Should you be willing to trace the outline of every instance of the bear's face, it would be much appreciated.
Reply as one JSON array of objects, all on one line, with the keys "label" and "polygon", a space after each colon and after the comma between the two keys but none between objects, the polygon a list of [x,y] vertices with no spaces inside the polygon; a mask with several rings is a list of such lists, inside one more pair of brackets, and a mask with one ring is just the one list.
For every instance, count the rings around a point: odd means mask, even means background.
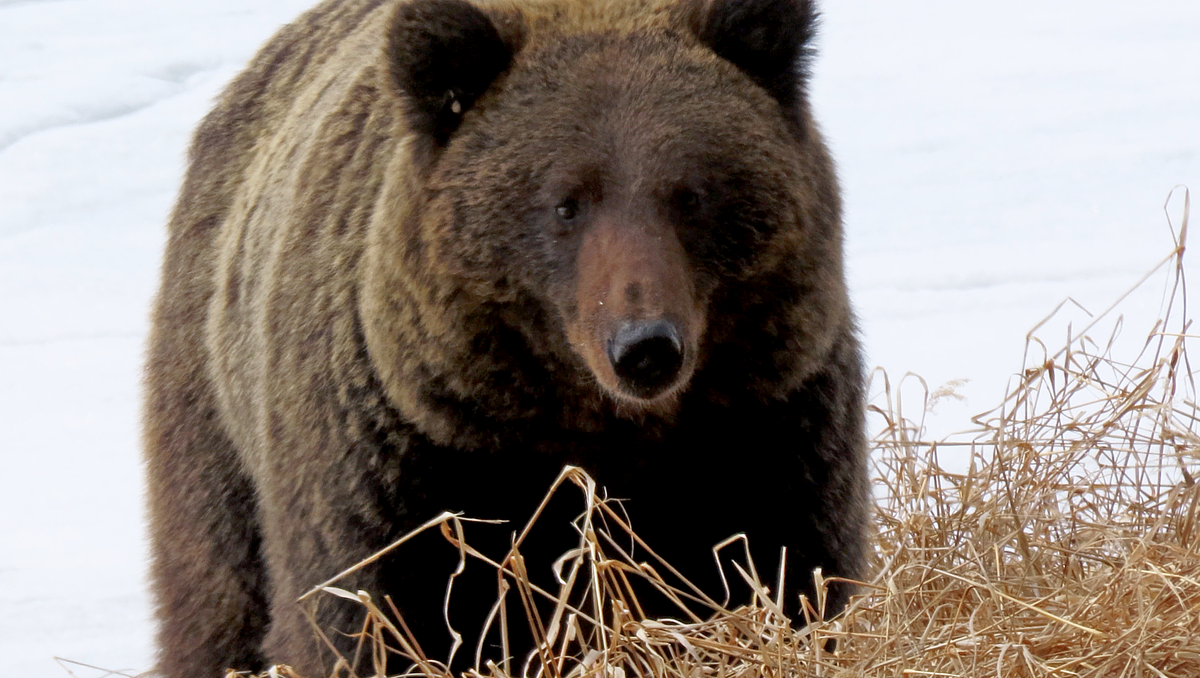
[{"label": "bear's face", "polygon": [[[803,102],[801,60],[813,17],[808,3],[797,0],[731,0],[678,10],[678,25],[635,30],[605,30],[544,34],[510,16],[496,20],[460,0],[421,0],[402,9],[392,47],[393,69],[407,100],[410,123],[425,170],[420,235],[434,264],[482,303],[502,304],[519,296],[536,300],[563,341],[538,340],[563,353],[561,363],[578,365],[626,411],[669,414],[710,352],[712,300],[729,290],[795,276],[797,266],[830,267],[810,285],[818,291],[800,299],[798,315],[816,318],[829,301],[821,286],[841,277],[836,220],[836,190],[813,190],[829,173],[827,158],[808,121]],[[818,333],[831,324],[822,322],[800,330]],[[439,54],[445,53],[454,67],[439,68]],[[476,60],[463,66],[466,51]]]},{"label": "bear's face", "polygon": [[629,405],[661,408],[686,385],[696,366],[706,328],[707,303],[715,288],[747,279],[778,265],[785,242],[776,242],[776,235],[804,230],[789,168],[798,166],[793,137],[776,102],[711,52],[670,37],[598,35],[569,38],[520,55],[495,91],[483,97],[451,139],[431,178],[435,213],[453,213],[453,219],[439,221],[438,255],[458,274],[488,288],[519,288],[553,309],[570,344],[606,392]]}]

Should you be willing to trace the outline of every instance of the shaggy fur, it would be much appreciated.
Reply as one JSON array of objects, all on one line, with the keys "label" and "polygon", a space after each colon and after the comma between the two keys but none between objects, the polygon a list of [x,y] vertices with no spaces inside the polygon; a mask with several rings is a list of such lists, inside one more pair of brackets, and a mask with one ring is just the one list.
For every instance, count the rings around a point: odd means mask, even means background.
[{"label": "shaggy fur", "polygon": [[[581,465],[626,505],[635,530],[686,574],[719,594],[710,546],[735,532],[748,533],[763,580],[772,582],[780,546],[789,546],[787,606],[793,615],[817,565],[828,575],[861,576],[867,505],[861,367],[842,271],[840,204],[830,159],[807,111],[803,68],[814,17],[808,0],[540,0],[523,4],[452,0],[328,0],[279,32],[236,80],[197,131],[170,232],[149,349],[145,432],[162,675],[194,678],[285,661],[309,676],[323,675],[328,663],[295,602],[299,594],[444,510],[523,522],[564,463]],[[443,586],[457,555],[433,537],[343,584],[394,597],[432,657],[450,646],[441,617]],[[647,399],[623,391],[604,358],[613,328],[660,315],[679,327],[683,368],[666,393]],[[494,574],[460,583],[451,618],[470,640],[481,624]],[[352,631],[361,620],[356,606],[324,601],[317,622]],[[569,535],[559,533],[525,555],[542,581]],[[495,528],[470,540],[502,556],[510,528]],[[725,506],[716,498],[748,492],[758,498]],[[703,519],[675,525],[679,506]],[[830,610],[839,609],[849,590],[835,589]]]}]

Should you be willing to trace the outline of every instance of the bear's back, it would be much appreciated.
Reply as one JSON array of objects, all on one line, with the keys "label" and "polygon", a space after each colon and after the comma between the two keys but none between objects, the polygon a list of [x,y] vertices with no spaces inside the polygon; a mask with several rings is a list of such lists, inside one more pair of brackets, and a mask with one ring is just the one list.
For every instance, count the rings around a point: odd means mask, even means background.
[{"label": "bear's back", "polygon": [[189,168],[171,224],[171,234],[180,233],[195,222],[219,223],[263,137],[280,132],[279,123],[291,107],[296,95],[343,45],[345,38],[385,4],[385,0],[327,0],[280,30],[256,55],[250,64],[225,89],[214,108],[200,124],[193,138],[189,154]]}]

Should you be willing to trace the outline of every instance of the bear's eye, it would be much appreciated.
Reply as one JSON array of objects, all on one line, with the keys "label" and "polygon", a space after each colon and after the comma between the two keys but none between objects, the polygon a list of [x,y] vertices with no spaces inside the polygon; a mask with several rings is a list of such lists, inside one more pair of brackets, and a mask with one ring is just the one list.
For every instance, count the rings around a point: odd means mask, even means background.
[{"label": "bear's eye", "polygon": [[676,209],[681,213],[686,215],[695,213],[701,209],[702,198],[698,191],[687,189],[682,189],[675,193],[673,202]]},{"label": "bear's eye", "polygon": [[580,203],[574,199],[566,199],[559,204],[555,209],[555,213],[559,220],[565,223],[571,223],[579,218],[581,211]]}]

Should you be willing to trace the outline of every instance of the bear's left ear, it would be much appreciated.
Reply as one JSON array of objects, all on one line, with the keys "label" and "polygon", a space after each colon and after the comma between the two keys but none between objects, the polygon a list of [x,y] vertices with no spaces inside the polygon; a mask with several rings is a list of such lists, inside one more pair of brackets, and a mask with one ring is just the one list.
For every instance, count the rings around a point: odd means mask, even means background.
[{"label": "bear's left ear", "polygon": [[392,77],[408,104],[408,120],[411,129],[429,139],[438,147],[444,146],[466,112],[500,74],[507,70],[514,54],[514,47],[504,40],[492,19],[478,8],[464,0],[416,0],[401,4],[397,11],[389,38],[388,55]]},{"label": "bear's left ear", "polygon": [[789,115],[795,115],[806,84],[809,53],[816,26],[816,13],[812,0],[698,0],[692,23],[696,36],[719,56],[735,65],[776,98]]}]

